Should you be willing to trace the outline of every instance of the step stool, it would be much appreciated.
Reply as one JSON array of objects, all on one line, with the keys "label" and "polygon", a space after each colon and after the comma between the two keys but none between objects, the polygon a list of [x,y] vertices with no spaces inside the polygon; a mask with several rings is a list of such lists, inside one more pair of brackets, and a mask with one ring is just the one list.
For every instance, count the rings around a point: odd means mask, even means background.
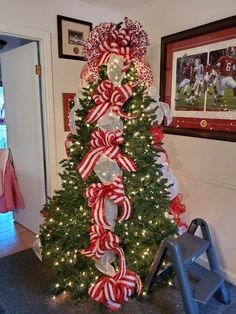
[{"label": "step stool", "polygon": [[[185,309],[187,314],[198,314],[199,312],[200,305],[207,303],[214,294],[219,301],[227,305],[230,301],[229,295],[224,282],[214,249],[207,223],[202,218],[197,218],[192,221],[187,231],[178,237],[176,238],[171,237],[164,240],[162,242],[149,272],[145,280],[144,289],[146,292],[150,292],[151,287],[155,281],[161,278],[173,267],[177,278]],[[204,277],[192,289],[188,277],[187,271],[193,262],[206,251],[210,269]],[[202,234],[202,238],[195,235],[196,230],[200,226]],[[168,265],[164,270],[160,272],[161,265],[165,261]]]}]

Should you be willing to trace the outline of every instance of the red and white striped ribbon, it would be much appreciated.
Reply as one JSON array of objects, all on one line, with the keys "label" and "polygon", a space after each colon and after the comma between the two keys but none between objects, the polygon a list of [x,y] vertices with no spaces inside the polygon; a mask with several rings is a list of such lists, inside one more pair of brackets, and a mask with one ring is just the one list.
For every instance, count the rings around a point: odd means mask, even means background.
[{"label": "red and white striped ribbon", "polygon": [[95,259],[99,259],[104,255],[107,250],[110,250],[118,247],[121,242],[121,241],[118,236],[111,232],[112,231],[107,231],[100,225],[94,225],[89,229],[90,237],[90,246],[86,249],[80,250],[80,253],[90,258]]},{"label": "red and white striped ribbon", "polygon": [[124,56],[124,61],[128,63],[129,63],[130,55],[131,51],[130,47],[121,47],[115,42],[110,42],[108,39],[100,44],[98,49],[102,54],[98,62],[98,66],[105,64],[107,64],[112,54],[120,55]]},{"label": "red and white striped ribbon", "polygon": [[114,26],[111,31],[109,35],[109,37],[111,42],[116,42],[121,46],[125,47],[128,46],[129,42],[130,42],[131,38],[127,29],[118,29],[116,28],[118,27]]},{"label": "red and white striped ribbon", "polygon": [[133,92],[133,88],[131,84],[123,85],[120,87],[115,87],[110,80],[105,80],[97,87],[97,94],[93,95],[93,99],[96,105],[91,109],[85,119],[87,122],[92,123],[96,121],[105,114],[112,106],[112,110],[118,115],[124,118],[129,119],[133,119],[138,117],[138,115],[132,115],[122,112],[122,108],[126,100],[132,96]]},{"label": "red and white striped ribbon", "polygon": [[129,298],[134,292],[135,287],[137,284],[137,291],[139,295],[141,293],[142,285],[141,281],[139,277],[136,273],[129,271],[126,265],[125,256],[123,250],[120,248],[113,249],[119,254],[120,258],[120,268],[119,272],[112,277],[102,277],[97,283],[90,287],[88,292],[91,297],[97,302],[102,303],[112,310],[118,310],[121,308],[121,304],[127,302]]},{"label": "red and white striped ribbon", "polygon": [[104,228],[108,229],[111,227],[107,220],[106,216],[105,207],[105,200],[106,198],[110,199],[113,203],[117,205],[121,205],[122,209],[121,216],[117,218],[117,222],[121,222],[130,218],[132,211],[131,205],[129,199],[125,196],[124,189],[121,176],[119,176],[110,184],[105,185],[102,183],[94,183],[90,185],[88,189],[85,193],[85,195],[88,199],[88,204],[92,209],[92,216],[96,224],[102,225]]},{"label": "red and white striped ribbon", "polygon": [[90,145],[92,148],[85,156],[81,163],[78,165],[77,169],[80,173],[83,180],[87,179],[93,170],[96,164],[102,155],[103,154],[112,159],[114,159],[122,166],[124,170],[129,171],[137,171],[138,169],[131,158],[121,153],[120,154],[120,149],[119,145],[123,143],[124,139],[120,130],[117,130],[113,132],[110,131],[106,132],[101,130],[97,130],[92,133],[92,140],[90,141]]}]

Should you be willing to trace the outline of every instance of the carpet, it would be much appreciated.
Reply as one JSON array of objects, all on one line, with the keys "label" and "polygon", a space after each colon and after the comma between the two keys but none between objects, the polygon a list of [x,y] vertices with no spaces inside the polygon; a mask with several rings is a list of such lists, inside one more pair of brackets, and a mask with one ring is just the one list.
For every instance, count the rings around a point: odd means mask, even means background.
[{"label": "carpet", "polygon": [[[43,263],[37,258],[32,249],[30,249],[0,259],[0,314],[81,314],[101,314],[112,313],[103,306],[96,304],[90,299],[83,302],[77,305],[67,297],[59,297],[54,300],[46,295],[46,291],[50,283],[54,282],[55,278],[55,274]],[[185,314],[179,290],[168,287],[161,288],[163,289],[158,289],[148,297],[146,301],[140,302],[135,299],[131,300],[121,308],[123,309],[117,313],[128,314]],[[222,304],[213,298],[201,309],[201,313],[208,314],[231,314],[236,313],[236,287],[227,282],[226,285],[230,292],[231,302],[229,305]],[[191,276],[201,276],[205,269],[196,264],[191,269]]]}]

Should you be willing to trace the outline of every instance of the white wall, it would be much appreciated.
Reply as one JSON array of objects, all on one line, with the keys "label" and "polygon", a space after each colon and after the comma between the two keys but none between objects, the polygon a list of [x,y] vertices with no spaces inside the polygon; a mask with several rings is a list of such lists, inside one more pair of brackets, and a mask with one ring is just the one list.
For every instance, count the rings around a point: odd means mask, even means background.
[{"label": "white wall", "polygon": [[[197,217],[202,217],[209,223],[222,267],[228,279],[236,284],[236,253],[235,246],[236,230],[235,226],[236,216],[236,209],[235,205],[236,197],[236,143],[181,136],[169,135],[165,135],[165,147],[169,155],[172,169],[177,176],[181,185],[181,189],[187,209],[186,218],[188,222]],[[132,17],[140,21],[149,35],[151,42],[148,57],[152,67],[155,85],[159,87],[159,78],[160,68],[159,66],[161,37],[230,16],[235,15],[236,11],[236,4],[235,0],[228,0],[224,1],[218,0],[161,0],[154,1],[141,8],[132,11]]]},{"label": "white wall", "polygon": [[[51,33],[52,58],[53,89],[54,103],[50,106],[54,106],[55,116],[56,142],[57,155],[56,162],[58,171],[60,170],[58,163],[62,158],[65,158],[64,141],[67,133],[64,130],[62,95],[63,92],[77,92],[79,82],[80,72],[85,62],[82,61],[58,58],[57,27],[57,15],[61,15],[73,18],[92,22],[94,26],[105,21],[112,21],[119,22],[122,18],[119,13],[102,7],[98,7],[87,4],[83,1],[77,0],[23,0],[19,1],[13,0],[0,0],[0,18],[1,30],[3,29],[2,25],[6,24],[6,33],[9,25],[23,29],[39,30]],[[56,188],[59,184],[59,180],[53,183]]]}]

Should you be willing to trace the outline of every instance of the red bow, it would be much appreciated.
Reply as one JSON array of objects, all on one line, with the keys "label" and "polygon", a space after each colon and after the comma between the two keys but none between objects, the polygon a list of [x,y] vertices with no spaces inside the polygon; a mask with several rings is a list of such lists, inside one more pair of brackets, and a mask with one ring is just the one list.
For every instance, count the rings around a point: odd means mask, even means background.
[{"label": "red bow", "polygon": [[90,110],[88,114],[85,118],[86,121],[90,123],[97,121],[101,117],[111,108],[113,112],[120,116],[124,118],[131,119],[135,118],[139,115],[130,115],[123,112],[122,108],[126,100],[132,96],[133,92],[133,88],[131,84],[123,85],[120,87],[114,87],[113,83],[109,80],[104,80],[97,88],[97,94],[93,96],[96,105]]},{"label": "red bow", "polygon": [[125,155],[120,152],[120,148],[118,145],[123,143],[124,139],[120,130],[113,132],[110,131],[106,132],[99,130],[93,132],[91,136],[92,140],[90,141],[90,145],[92,148],[85,156],[81,163],[79,164],[77,168],[81,175],[84,181],[88,178],[92,171],[96,163],[104,153],[108,157],[114,159],[127,171],[137,171],[138,169],[134,163],[132,159]]},{"label": "red bow", "polygon": [[186,211],[185,209],[185,205],[182,203],[181,203],[183,198],[182,194],[179,193],[172,201],[172,204],[170,205],[171,213],[174,217],[175,218],[180,218],[178,217]]},{"label": "red bow", "polygon": [[136,284],[137,286],[137,290],[139,295],[141,293],[142,285],[141,281],[137,274],[128,270],[126,264],[124,253],[122,249],[120,248],[114,250],[119,254],[120,258],[120,268],[119,272],[112,277],[102,277],[96,284],[89,288],[88,294],[97,302],[102,303],[112,310],[119,310],[121,307],[121,303],[127,302],[129,297],[133,294]]},{"label": "red bow", "polygon": [[85,195],[88,199],[88,204],[92,209],[92,216],[96,224],[102,225],[104,227],[108,229],[111,227],[108,222],[106,217],[105,208],[105,198],[109,198],[114,204],[122,206],[122,212],[121,216],[116,219],[121,222],[130,218],[132,211],[131,205],[128,198],[124,195],[124,187],[122,183],[122,179],[119,175],[111,184],[105,185],[101,183],[95,183],[90,185],[88,190],[85,193]]},{"label": "red bow", "polygon": [[182,194],[179,193],[172,201],[172,203],[170,206],[171,211],[171,215],[172,215],[176,225],[183,230],[187,231],[188,225],[181,219],[180,215],[184,213],[186,211],[185,206],[182,202],[183,197]]},{"label": "red bow", "polygon": [[90,234],[90,246],[86,249],[80,250],[80,254],[81,253],[86,256],[95,259],[99,259],[104,255],[107,250],[113,249],[118,247],[121,242],[121,241],[118,236],[117,236],[113,233],[110,231],[107,232],[101,225],[95,225],[91,227],[89,232]]},{"label": "red bow", "polygon": [[163,139],[164,136],[163,131],[163,127],[162,127],[158,125],[154,125],[151,129],[150,131],[152,132],[150,133],[154,135],[154,143],[161,143]]}]

